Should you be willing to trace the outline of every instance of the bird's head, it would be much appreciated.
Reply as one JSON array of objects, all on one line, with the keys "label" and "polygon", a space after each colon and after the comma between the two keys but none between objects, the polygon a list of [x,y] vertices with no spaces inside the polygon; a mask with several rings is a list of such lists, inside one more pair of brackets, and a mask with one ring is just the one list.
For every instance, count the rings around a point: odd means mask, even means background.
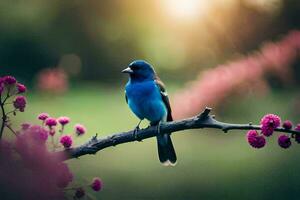
[{"label": "bird's head", "polygon": [[130,76],[131,80],[136,81],[153,80],[155,77],[155,72],[152,66],[147,62],[143,60],[136,60],[131,63],[130,63],[128,67],[121,72],[124,73],[128,73]]}]

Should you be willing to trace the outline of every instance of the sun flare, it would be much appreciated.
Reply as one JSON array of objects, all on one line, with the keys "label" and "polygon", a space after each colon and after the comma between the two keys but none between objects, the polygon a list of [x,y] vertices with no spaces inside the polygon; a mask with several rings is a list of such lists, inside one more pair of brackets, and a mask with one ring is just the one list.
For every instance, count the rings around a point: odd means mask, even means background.
[{"label": "sun flare", "polygon": [[171,16],[175,18],[189,20],[195,19],[195,18],[199,17],[199,15],[203,13],[205,6],[206,8],[207,1],[205,0],[165,0],[161,2],[163,2],[166,12]]}]

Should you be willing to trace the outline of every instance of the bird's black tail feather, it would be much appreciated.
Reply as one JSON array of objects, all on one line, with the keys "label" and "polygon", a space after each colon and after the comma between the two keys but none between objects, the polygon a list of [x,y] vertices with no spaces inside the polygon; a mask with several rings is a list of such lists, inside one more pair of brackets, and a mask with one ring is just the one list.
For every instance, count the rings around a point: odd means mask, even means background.
[{"label": "bird's black tail feather", "polygon": [[177,159],[176,155],[171,139],[170,134],[166,133],[165,133],[161,135],[157,135],[157,142],[159,159],[162,164],[168,166],[175,166],[176,164]]}]

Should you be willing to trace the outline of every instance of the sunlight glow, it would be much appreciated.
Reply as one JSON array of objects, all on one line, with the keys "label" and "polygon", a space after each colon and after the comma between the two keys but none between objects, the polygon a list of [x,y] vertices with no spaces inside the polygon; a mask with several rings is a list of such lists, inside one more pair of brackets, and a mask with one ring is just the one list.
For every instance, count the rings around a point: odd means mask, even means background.
[{"label": "sunlight glow", "polygon": [[274,13],[279,12],[282,6],[283,2],[282,0],[244,0],[246,4],[262,11],[268,12],[270,13]]},{"label": "sunlight glow", "polygon": [[206,6],[209,1],[207,0],[163,0],[162,3],[164,3],[165,8],[167,13],[171,16],[179,19],[192,20],[196,18],[205,11]]}]

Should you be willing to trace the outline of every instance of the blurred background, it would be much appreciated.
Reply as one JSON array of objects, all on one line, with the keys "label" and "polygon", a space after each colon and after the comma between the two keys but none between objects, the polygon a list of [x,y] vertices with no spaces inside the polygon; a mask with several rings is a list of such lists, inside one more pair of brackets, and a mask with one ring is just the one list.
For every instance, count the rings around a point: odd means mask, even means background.
[{"label": "blurred background", "polygon": [[[151,63],[167,86],[175,119],[192,116],[202,111],[205,106],[211,106],[218,120],[239,123],[258,123],[264,114],[271,113],[279,115],[283,120],[290,119],[295,123],[300,122],[300,55],[300,0],[155,0],[149,1],[127,0],[98,0],[6,1],[0,1],[0,75],[12,75],[29,87],[27,110],[17,116],[16,128],[20,122],[26,121],[38,123],[36,116],[42,112],[47,112],[55,117],[65,115],[70,117],[74,123],[82,123],[88,128],[88,134],[76,140],[76,145],[83,143],[96,133],[101,137],[109,134],[132,129],[139,122],[126,105],[124,98],[124,86],[128,78],[119,72],[135,59],[144,59]],[[300,193],[300,145],[294,143],[290,149],[284,150],[277,145],[277,137],[268,138],[266,147],[259,150],[253,149],[246,143],[244,131],[235,131],[225,134],[221,130],[202,130],[186,131],[172,135],[178,158],[178,165],[172,169],[159,165],[155,139],[146,140],[142,142],[126,144],[104,150],[93,156],[88,156],[68,161],[78,184],[86,184],[94,176],[100,176],[104,182],[104,190],[94,196],[100,199],[297,199]]]}]

